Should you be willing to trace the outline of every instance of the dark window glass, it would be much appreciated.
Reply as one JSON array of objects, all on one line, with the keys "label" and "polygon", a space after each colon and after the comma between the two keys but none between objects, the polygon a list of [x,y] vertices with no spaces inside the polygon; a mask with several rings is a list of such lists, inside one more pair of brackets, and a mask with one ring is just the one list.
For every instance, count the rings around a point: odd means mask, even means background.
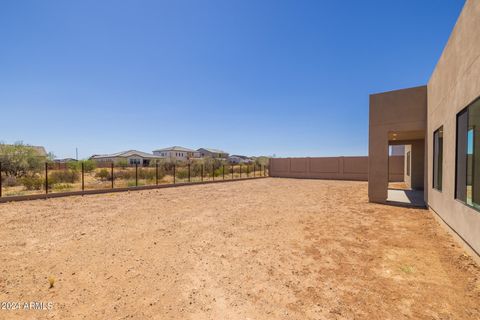
[{"label": "dark window glass", "polygon": [[480,99],[477,100],[457,115],[457,144],[456,167],[456,198],[464,202],[469,205],[480,209]]},{"label": "dark window glass", "polygon": [[409,150],[407,153],[407,169],[406,167],[407,174],[406,172],[407,176],[410,176],[410,170],[411,162],[410,164],[411,158],[411,154]]},{"label": "dark window glass", "polygon": [[433,141],[433,188],[442,191],[443,166],[443,126],[434,132]]}]

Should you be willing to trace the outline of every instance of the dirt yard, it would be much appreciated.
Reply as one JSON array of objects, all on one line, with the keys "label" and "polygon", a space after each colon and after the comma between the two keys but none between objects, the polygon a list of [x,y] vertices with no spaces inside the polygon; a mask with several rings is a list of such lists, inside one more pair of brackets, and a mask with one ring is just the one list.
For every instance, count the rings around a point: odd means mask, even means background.
[{"label": "dirt yard", "polygon": [[[367,202],[367,184],[363,182],[275,179],[266,179],[135,192],[0,204],[0,302],[15,302],[1,306],[21,310],[0,310],[1,319],[480,319],[480,269],[438,224],[429,211],[372,204]],[[25,310],[24,302],[44,302],[44,310]]]}]

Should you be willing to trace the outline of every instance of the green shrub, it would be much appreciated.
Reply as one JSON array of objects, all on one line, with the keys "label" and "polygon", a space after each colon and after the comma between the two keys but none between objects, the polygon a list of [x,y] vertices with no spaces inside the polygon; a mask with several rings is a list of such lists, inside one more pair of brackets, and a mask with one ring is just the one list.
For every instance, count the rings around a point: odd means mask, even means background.
[{"label": "green shrub", "polygon": [[200,177],[202,173],[202,169],[203,163],[197,162],[195,162],[191,164],[191,176],[194,177]]},{"label": "green shrub", "polygon": [[258,166],[256,167],[268,166],[270,157],[261,156],[256,158],[255,159],[255,164]]},{"label": "green shrub", "polygon": [[188,167],[186,168],[176,168],[176,178],[181,179],[187,179],[188,177]]},{"label": "green shrub", "polygon": [[[223,167],[216,169],[214,173],[215,177],[223,176]],[[229,168],[225,167],[225,175],[228,175],[229,171],[228,173],[228,169]]]},{"label": "green shrub", "polygon": [[[155,169],[139,168],[138,169],[138,178],[141,179],[151,180],[155,180],[156,176],[156,172]],[[159,169],[159,180],[160,178],[160,167]]]},{"label": "green shrub", "polygon": [[30,176],[33,174],[41,172],[44,167],[44,163],[47,159],[45,156],[40,156],[33,147],[24,144],[21,142],[10,145],[0,143],[0,161],[2,164],[2,171],[6,173],[9,176],[21,177]]},{"label": "green shrub", "polygon": [[82,166],[82,162],[84,167],[84,172],[88,173],[94,171],[96,168],[96,162],[92,160],[83,160],[79,161],[72,161],[67,163],[67,168],[71,170],[81,171]]},{"label": "green shrub", "polygon": [[101,169],[100,171],[95,174],[95,178],[99,178],[100,180],[105,181],[111,180],[111,178],[109,170],[105,169]]},{"label": "green shrub", "polygon": [[121,159],[115,162],[115,167],[120,167],[124,169],[129,166],[127,159]]},{"label": "green shrub", "polygon": [[79,175],[78,171],[69,169],[65,170],[58,170],[52,171],[50,172],[48,181],[49,185],[53,185],[61,183],[74,183],[78,181],[79,181]]},{"label": "green shrub", "polygon": [[22,183],[26,190],[41,190],[44,185],[44,179],[34,176],[28,176],[30,177],[25,177],[21,179],[21,183]]},{"label": "green shrub", "polygon": [[116,181],[118,179],[123,180],[130,180],[135,179],[135,170],[130,170],[126,169],[128,170],[114,170],[114,177]]},{"label": "green shrub", "polygon": [[[135,178],[135,168],[131,169],[119,170],[114,170],[114,175],[115,179],[126,180],[134,180]],[[154,168],[140,168],[139,166],[138,171],[138,179],[153,180],[157,179],[156,178],[156,169]],[[162,179],[165,175],[165,171],[162,167],[158,167],[158,180]]]}]

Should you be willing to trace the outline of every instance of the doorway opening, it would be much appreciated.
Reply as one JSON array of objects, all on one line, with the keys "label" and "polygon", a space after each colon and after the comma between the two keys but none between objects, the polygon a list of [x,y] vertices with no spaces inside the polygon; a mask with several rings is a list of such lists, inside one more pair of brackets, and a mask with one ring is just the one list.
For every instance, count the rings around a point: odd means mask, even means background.
[{"label": "doorway opening", "polygon": [[425,155],[424,146],[424,139],[419,139],[410,132],[393,132],[389,134],[388,163],[389,170],[388,185],[388,193],[387,202],[392,204],[419,207],[425,207],[424,196],[424,159]]}]

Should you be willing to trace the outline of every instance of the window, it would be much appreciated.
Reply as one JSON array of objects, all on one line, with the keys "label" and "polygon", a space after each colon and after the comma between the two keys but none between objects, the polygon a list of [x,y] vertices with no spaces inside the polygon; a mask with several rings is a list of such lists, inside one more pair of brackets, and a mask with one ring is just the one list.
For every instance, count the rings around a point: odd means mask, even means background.
[{"label": "window", "polygon": [[433,139],[433,188],[442,191],[443,166],[443,126],[434,132]]},{"label": "window", "polygon": [[455,194],[456,198],[470,206],[480,209],[480,131],[480,99],[478,99],[459,113],[457,115],[456,172],[456,187]]},{"label": "window", "polygon": [[406,167],[407,167],[406,169],[407,173],[406,171],[407,176],[410,176],[411,157],[411,153],[409,150],[407,153],[407,160],[406,158],[407,163]]},{"label": "window", "polygon": [[130,164],[133,165],[140,164],[140,159],[129,159]]}]

